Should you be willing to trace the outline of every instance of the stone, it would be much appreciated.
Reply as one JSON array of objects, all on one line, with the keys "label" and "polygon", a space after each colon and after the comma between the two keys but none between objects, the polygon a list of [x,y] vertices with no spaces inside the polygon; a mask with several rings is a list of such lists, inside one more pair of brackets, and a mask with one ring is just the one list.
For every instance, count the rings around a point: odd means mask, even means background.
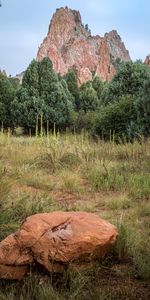
[{"label": "stone", "polygon": [[146,63],[149,67],[150,65],[150,55],[148,55],[145,60],[145,65]]},{"label": "stone", "polygon": [[2,72],[2,74],[6,77],[7,77],[7,73],[4,69]]},{"label": "stone", "polygon": [[51,213],[44,213],[38,214],[28,217],[17,232],[8,236],[7,238],[0,242],[0,278],[15,279],[21,279],[27,273],[28,267],[36,262],[44,267],[50,272],[61,272],[66,268],[87,262],[87,264],[101,258],[109,251],[116,241],[118,233],[116,227],[108,222],[100,218],[96,214],[83,212],[53,212]]},{"label": "stone", "polygon": [[16,74],[16,76],[14,76],[14,79],[18,80],[19,83],[22,84],[23,77],[25,73],[25,71],[20,72],[22,73]]},{"label": "stone", "polygon": [[40,61],[45,57],[49,57],[52,61],[55,72],[65,76],[69,69],[74,69],[77,73],[78,84],[80,85],[84,82],[92,79],[93,74],[97,74],[102,80],[111,80],[116,73],[115,66],[116,60],[123,61],[129,61],[130,57],[129,53],[126,49],[124,44],[121,39],[116,30],[112,30],[111,32],[105,34],[104,37],[96,36],[92,36],[87,26],[83,25],[79,11],[72,10],[67,7],[55,10],[56,12],[53,16],[49,26],[48,34],[39,48],[37,55],[37,60]]},{"label": "stone", "polygon": [[29,272],[29,266],[14,266],[0,265],[0,279],[6,279],[19,280],[23,279],[25,275]]}]

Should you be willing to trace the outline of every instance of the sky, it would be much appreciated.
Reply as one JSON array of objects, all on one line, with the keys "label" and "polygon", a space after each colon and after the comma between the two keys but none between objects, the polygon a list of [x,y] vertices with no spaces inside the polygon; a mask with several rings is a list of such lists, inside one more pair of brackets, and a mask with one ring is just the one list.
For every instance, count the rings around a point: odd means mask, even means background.
[{"label": "sky", "polygon": [[67,0],[1,0],[2,4],[0,8],[0,68],[1,70],[5,69],[7,73],[13,76],[25,70],[33,58],[35,58],[37,53],[38,48],[46,35],[51,18],[56,9],[56,8],[68,6],[70,8],[79,10],[81,14],[83,23],[88,24],[93,36],[97,34],[101,36],[110,31],[116,29],[124,42],[126,47],[129,51],[132,60],[140,59],[144,60],[146,56],[150,53],[150,0]]}]

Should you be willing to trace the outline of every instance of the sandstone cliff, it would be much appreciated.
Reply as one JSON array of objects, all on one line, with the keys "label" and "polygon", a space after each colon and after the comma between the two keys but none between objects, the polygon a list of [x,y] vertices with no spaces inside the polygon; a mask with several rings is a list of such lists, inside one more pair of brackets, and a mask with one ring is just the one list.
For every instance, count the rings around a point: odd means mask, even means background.
[{"label": "sandstone cliff", "polygon": [[74,68],[76,70],[78,78],[78,83],[81,84],[86,81],[92,79],[92,75],[96,73],[103,80],[111,80],[115,73],[115,60],[126,61],[130,60],[129,52],[126,49],[118,33],[114,30],[108,33],[106,33],[104,37],[96,36],[91,36],[91,34],[87,27],[83,25],[79,11],[71,10],[66,7],[64,8],[57,9],[51,20],[47,36],[39,48],[37,55],[37,60],[42,60],[47,55],[52,61],[55,72],[64,75],[70,69]]},{"label": "sandstone cliff", "polygon": [[150,65],[150,55],[148,55],[145,60],[145,65],[146,63],[149,67]]}]

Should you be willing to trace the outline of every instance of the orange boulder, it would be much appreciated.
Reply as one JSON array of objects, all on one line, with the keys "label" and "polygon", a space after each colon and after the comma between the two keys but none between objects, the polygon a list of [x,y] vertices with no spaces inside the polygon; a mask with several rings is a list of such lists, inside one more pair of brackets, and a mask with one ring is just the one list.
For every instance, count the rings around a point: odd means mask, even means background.
[{"label": "orange boulder", "polygon": [[37,214],[27,218],[16,233],[9,236],[0,243],[0,278],[18,279],[19,269],[20,267],[20,279],[28,271],[27,267],[36,261],[45,267],[50,272],[62,272],[64,268],[69,267],[73,264],[85,262],[87,263],[104,256],[109,251],[116,241],[117,235],[118,235],[116,227],[106,221],[101,219],[95,214],[83,212],[54,212],[52,213],[47,213]]}]

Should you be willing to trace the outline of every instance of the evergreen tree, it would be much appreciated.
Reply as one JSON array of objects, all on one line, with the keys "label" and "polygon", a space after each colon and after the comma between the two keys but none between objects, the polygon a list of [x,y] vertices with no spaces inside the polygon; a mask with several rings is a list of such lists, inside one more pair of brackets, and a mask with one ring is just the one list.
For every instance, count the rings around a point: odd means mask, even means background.
[{"label": "evergreen tree", "polygon": [[9,80],[5,75],[0,72],[0,123],[2,123],[3,121],[4,127],[10,127],[12,124],[11,116],[10,111],[10,106],[12,101],[13,101],[15,94],[15,89]]},{"label": "evergreen tree", "polygon": [[[149,136],[150,134],[150,80],[146,80],[148,81],[145,81],[143,88],[140,93],[138,97],[136,98],[135,103],[134,103],[137,116],[136,123],[136,125],[140,134],[140,135]],[[135,131],[135,137],[136,135],[136,129]]]},{"label": "evergreen tree", "polygon": [[68,125],[70,121],[70,113],[73,109],[72,97],[67,87],[66,83],[59,81],[57,76],[53,70],[52,66],[52,62],[48,58],[44,58],[41,62],[32,61],[25,73],[23,80],[22,86],[17,90],[16,97],[11,106],[11,110],[14,122],[14,125],[18,125],[27,128],[35,127],[36,119],[42,112],[43,116],[43,125],[46,126],[46,122],[49,121],[49,124],[53,127],[54,123],[62,128]]},{"label": "evergreen tree", "polygon": [[100,76],[95,76],[92,82],[92,85],[93,89],[97,92],[98,99],[101,99],[101,95],[104,88],[104,84],[100,78],[98,77]]},{"label": "evergreen tree", "polygon": [[28,94],[31,96],[39,97],[39,63],[35,60],[33,60],[30,64],[25,73],[23,77],[22,83],[22,87],[26,88],[28,90]]},{"label": "evergreen tree", "polygon": [[97,110],[99,103],[99,102],[98,98],[97,93],[92,86],[92,82],[88,81],[88,82],[82,84],[80,88],[80,109],[84,111],[85,113],[89,111],[93,111]]},{"label": "evergreen tree", "polygon": [[71,93],[74,98],[75,103],[77,111],[79,108],[79,89],[78,87],[76,74],[74,70],[69,70],[67,74],[64,77],[65,80],[67,84],[69,92]]},{"label": "evergreen tree", "polygon": [[53,69],[53,66],[51,60],[47,57],[40,62],[38,62],[39,81],[39,83],[38,88],[40,97],[41,97],[46,101],[48,101],[50,93],[55,90],[55,84],[56,86],[58,82],[58,78]]},{"label": "evergreen tree", "polygon": [[102,99],[104,103],[106,103],[114,101],[118,98],[124,95],[133,95],[138,96],[142,89],[145,81],[150,79],[150,68],[145,64],[140,61],[136,61],[138,62],[127,62],[121,63],[116,74],[112,80],[106,87],[103,91],[102,95]]}]

